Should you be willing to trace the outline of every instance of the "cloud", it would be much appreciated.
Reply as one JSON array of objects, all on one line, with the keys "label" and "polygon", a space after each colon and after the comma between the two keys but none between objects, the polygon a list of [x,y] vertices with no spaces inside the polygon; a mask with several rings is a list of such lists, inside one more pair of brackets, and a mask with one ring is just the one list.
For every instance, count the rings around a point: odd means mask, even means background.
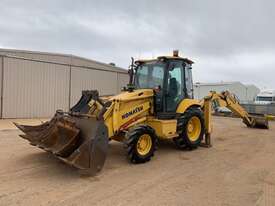
[{"label": "cloud", "polygon": [[140,0],[135,2],[119,0],[115,1],[107,0],[96,1],[82,0],[78,1],[66,0],[49,0],[45,1],[37,0],[26,1],[22,0],[2,0],[0,10],[0,43],[3,47],[75,54],[106,62],[116,62],[116,64],[126,68],[130,62],[130,56],[145,58],[171,53],[173,49],[178,49],[185,55],[195,60],[194,71],[194,77],[196,81],[232,81],[237,80],[246,83],[254,83],[261,87],[275,87],[275,83],[271,77],[275,75],[273,71],[275,63],[272,59],[275,54],[275,28],[271,25],[275,15],[273,11],[275,4],[272,0],[261,1],[255,0],[231,1],[211,0],[205,1],[201,0],[193,1],[189,0],[155,1]]}]

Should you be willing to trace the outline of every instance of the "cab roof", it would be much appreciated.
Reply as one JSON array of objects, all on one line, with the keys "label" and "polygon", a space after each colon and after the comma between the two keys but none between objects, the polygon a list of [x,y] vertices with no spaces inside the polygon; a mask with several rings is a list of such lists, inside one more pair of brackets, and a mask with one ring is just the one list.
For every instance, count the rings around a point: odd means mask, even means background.
[{"label": "cab roof", "polygon": [[185,62],[189,64],[193,64],[194,62],[191,60],[190,59],[177,56],[160,56],[155,59],[146,59],[136,60],[135,63],[138,64],[146,63],[155,61],[160,60],[180,60]]}]

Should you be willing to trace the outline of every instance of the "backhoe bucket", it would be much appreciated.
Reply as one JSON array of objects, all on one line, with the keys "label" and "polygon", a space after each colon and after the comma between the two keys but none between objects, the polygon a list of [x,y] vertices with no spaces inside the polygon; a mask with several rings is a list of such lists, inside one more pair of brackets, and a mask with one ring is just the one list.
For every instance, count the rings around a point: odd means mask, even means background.
[{"label": "backhoe bucket", "polygon": [[99,121],[94,117],[86,117],[73,115],[62,113],[59,111],[50,121],[37,126],[28,126],[15,124],[24,134],[20,136],[29,141],[31,145],[37,146],[53,154],[63,161],[79,169],[83,174],[94,175],[102,169],[106,158],[108,146],[108,131],[103,121]]},{"label": "backhoe bucket", "polygon": [[258,116],[254,115],[251,117],[253,121],[252,120],[252,125],[250,127],[254,128],[267,129],[269,128],[268,120],[269,119],[264,116],[256,115]]}]

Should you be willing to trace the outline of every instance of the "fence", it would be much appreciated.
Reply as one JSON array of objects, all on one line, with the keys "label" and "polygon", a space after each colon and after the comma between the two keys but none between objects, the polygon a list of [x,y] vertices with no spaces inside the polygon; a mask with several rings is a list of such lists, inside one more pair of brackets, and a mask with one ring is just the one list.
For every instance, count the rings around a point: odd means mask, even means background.
[{"label": "fence", "polygon": [[262,114],[275,115],[275,104],[269,104],[265,105],[261,104],[242,104],[242,105],[246,110],[249,113]]}]

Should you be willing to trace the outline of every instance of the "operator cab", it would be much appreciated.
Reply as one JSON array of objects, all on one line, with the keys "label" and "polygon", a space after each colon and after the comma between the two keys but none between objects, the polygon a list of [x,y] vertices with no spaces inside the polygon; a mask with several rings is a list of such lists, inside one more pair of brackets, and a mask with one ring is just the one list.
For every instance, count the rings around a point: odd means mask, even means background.
[{"label": "operator cab", "polygon": [[187,98],[192,99],[193,97],[192,67],[193,62],[189,59],[178,57],[178,55],[175,51],[173,56],[161,56],[156,59],[147,61],[135,61],[136,65],[134,74],[133,83],[135,89],[153,89],[155,93],[155,99],[154,104],[155,111],[160,118],[168,119],[175,116],[178,105],[183,99]]}]

